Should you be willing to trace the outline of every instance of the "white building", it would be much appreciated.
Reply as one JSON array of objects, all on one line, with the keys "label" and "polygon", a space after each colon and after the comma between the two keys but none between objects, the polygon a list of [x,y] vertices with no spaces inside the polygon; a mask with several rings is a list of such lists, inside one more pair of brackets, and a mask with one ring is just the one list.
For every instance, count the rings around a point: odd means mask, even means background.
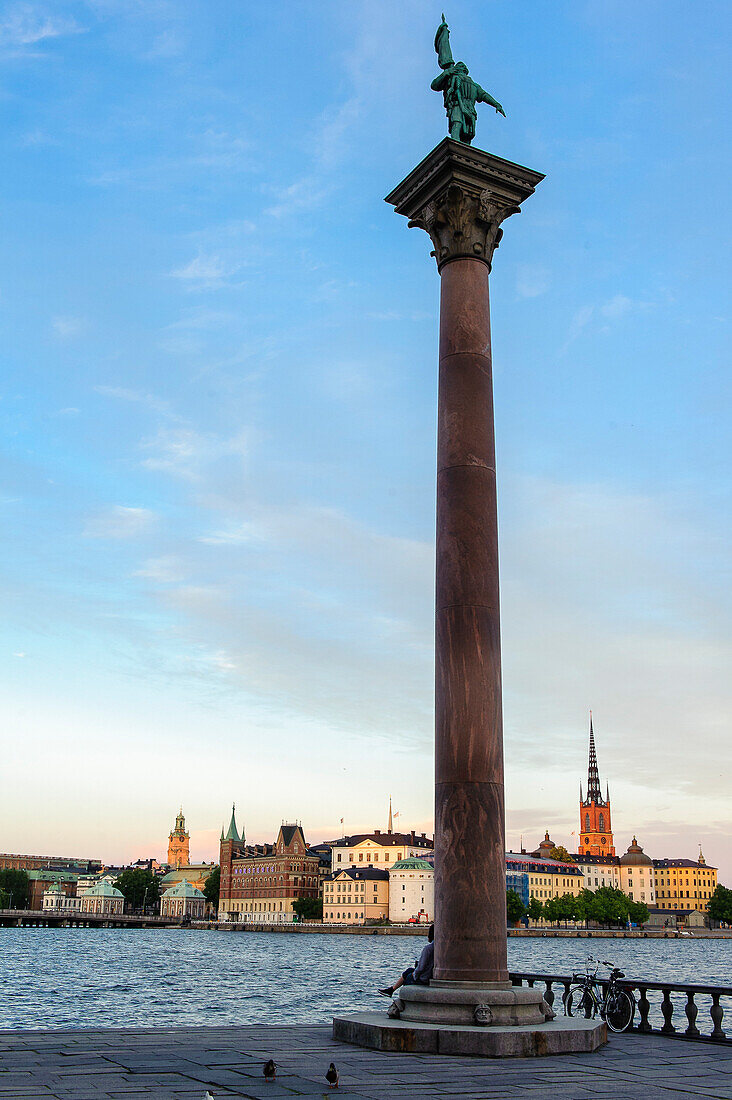
[{"label": "white building", "polygon": [[81,899],[81,912],[107,916],[116,916],[123,914],[124,904],[124,895],[107,881],[101,881],[88,890]]},{"label": "white building", "polygon": [[415,856],[396,861],[389,869],[389,921],[403,923],[412,921],[428,923],[434,919],[434,867],[424,859]]},{"label": "white building", "polygon": [[433,854],[433,842],[425,834],[385,832],[378,829],[370,834],[360,834],[344,837],[331,844],[331,865],[333,873],[351,866],[359,867],[371,865],[387,870],[396,862],[403,859]]},{"label": "white building", "polygon": [[81,909],[81,898],[64,893],[60,883],[53,883],[48,890],[44,891],[42,899],[42,907],[43,911],[63,912],[68,913],[78,913]]},{"label": "white building", "polygon": [[112,885],[117,875],[104,875],[94,874],[92,875],[82,875],[77,879],[76,888],[77,897],[83,897],[88,891],[101,882],[107,882]]},{"label": "white building", "polygon": [[621,888],[619,860],[617,856],[581,854],[572,854],[573,860],[581,870],[584,877],[583,886],[594,892],[601,887]]},{"label": "white building", "polygon": [[633,841],[624,855],[619,858],[620,872],[620,887],[634,902],[642,902],[649,906],[656,906],[655,873],[653,862],[644,852],[634,836]]},{"label": "white building", "polygon": [[167,890],[162,896],[160,904],[160,912],[162,917],[188,918],[194,920],[204,919],[206,900],[202,892],[187,881],[183,880]]}]

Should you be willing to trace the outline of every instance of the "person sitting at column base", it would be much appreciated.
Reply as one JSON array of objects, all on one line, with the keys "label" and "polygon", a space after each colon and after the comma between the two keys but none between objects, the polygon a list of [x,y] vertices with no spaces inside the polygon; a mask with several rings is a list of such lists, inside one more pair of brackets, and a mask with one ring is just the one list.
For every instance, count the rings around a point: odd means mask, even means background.
[{"label": "person sitting at column base", "polygon": [[400,978],[391,986],[378,990],[379,994],[390,998],[401,986],[417,984],[428,985],[433,975],[434,965],[434,924],[431,924],[428,931],[428,941],[414,967],[411,967],[404,971]]}]

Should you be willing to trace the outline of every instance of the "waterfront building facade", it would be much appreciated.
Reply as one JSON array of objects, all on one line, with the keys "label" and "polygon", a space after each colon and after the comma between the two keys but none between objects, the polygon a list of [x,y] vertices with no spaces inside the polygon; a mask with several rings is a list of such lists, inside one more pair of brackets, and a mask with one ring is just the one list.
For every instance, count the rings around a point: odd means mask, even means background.
[{"label": "waterfront building facade", "polygon": [[220,841],[220,865],[221,869],[219,911],[219,919],[243,921],[250,923],[292,923],[295,917],[293,903],[300,898],[317,898],[319,883],[319,857],[309,852],[300,823],[282,824],[274,844],[247,845],[237,828],[233,809],[229,829]]},{"label": "waterfront building facade", "polygon": [[196,889],[202,891],[209,876],[216,866],[214,863],[204,864],[192,864],[169,871],[160,878],[160,888],[162,892],[175,886],[181,882],[186,882]]},{"label": "waterfront building facade", "polygon": [[523,900],[526,904],[526,891],[528,891],[528,901],[535,897],[543,903],[551,898],[571,894],[575,895],[580,893],[585,884],[581,868],[575,863],[551,859],[547,857],[540,857],[533,854],[507,852],[506,857],[507,874],[518,875],[526,875],[526,880],[520,880]]},{"label": "waterfront building facade", "polygon": [[41,856],[0,853],[0,870],[10,869],[31,871],[36,870],[63,871],[78,874],[100,873],[104,864],[99,860],[80,859],[72,857]]},{"label": "waterfront building facade", "polygon": [[97,885],[88,890],[81,899],[81,912],[105,916],[117,916],[122,914],[124,909],[124,895],[108,881],[100,881]]},{"label": "waterfront building facade", "polygon": [[71,894],[64,892],[60,883],[54,883],[43,893],[41,909],[45,912],[62,913],[74,913],[81,911],[81,898]]},{"label": "waterfront building facade", "polygon": [[620,868],[618,856],[596,856],[578,852],[573,858],[583,874],[586,888],[594,891],[600,888],[605,887],[620,889]]},{"label": "waterfront building facade", "polygon": [[323,883],[323,922],[328,923],[364,924],[374,921],[387,919],[389,915],[389,871],[382,867],[368,866],[363,867],[349,866],[334,871]]},{"label": "waterfront building facade", "polygon": [[701,850],[698,861],[683,859],[654,859],[656,906],[663,910],[688,911],[693,910],[706,913],[708,903],[717,886],[717,868],[707,865]]},{"label": "waterfront building facade", "polygon": [[53,885],[58,885],[63,893],[69,896],[76,896],[77,875],[70,872],[46,870],[31,870],[27,872],[29,880],[29,896],[28,909],[33,910],[41,910],[43,906],[43,896]]},{"label": "waterfront building facade", "polygon": [[512,890],[519,896],[524,905],[528,906],[530,900],[529,883],[529,875],[514,858],[511,854],[507,854],[506,861],[506,890]]},{"label": "waterfront building facade", "polygon": [[592,715],[590,712],[590,728],[588,774],[586,799],[583,795],[582,786],[580,782],[580,794],[579,853],[599,856],[616,855],[613,840],[609,791],[609,784],[604,799],[601,790],[594,738]]},{"label": "waterfront building facade", "polygon": [[620,857],[618,861],[620,876],[620,889],[634,901],[644,903],[648,906],[655,906],[656,902],[655,879],[653,860],[646,855],[634,836],[631,844],[624,855]]},{"label": "waterfront building facade", "polygon": [[188,866],[190,862],[189,853],[190,836],[186,829],[183,811],[181,807],[177,816],[173,830],[169,833],[167,860],[168,866],[173,869],[178,869],[183,866]]},{"label": "waterfront building facade", "polygon": [[374,865],[388,870],[395,862],[412,857],[420,858],[433,855],[434,842],[424,834],[408,833],[383,832],[376,828],[373,833],[345,836],[331,843],[331,867],[333,872],[339,869],[353,866]]},{"label": "waterfront building facade", "polygon": [[198,920],[205,918],[206,899],[201,891],[186,881],[181,881],[166,891],[163,895],[160,902],[160,913],[162,917]]},{"label": "waterfront building facade", "polygon": [[388,917],[391,922],[404,923],[411,921],[428,923],[434,919],[434,868],[431,863],[418,857],[410,857],[396,862],[388,870]]},{"label": "waterfront building facade", "polygon": [[81,897],[85,895],[89,890],[103,881],[108,882],[112,886],[117,876],[116,874],[90,875],[79,876],[76,882],[76,896]]}]

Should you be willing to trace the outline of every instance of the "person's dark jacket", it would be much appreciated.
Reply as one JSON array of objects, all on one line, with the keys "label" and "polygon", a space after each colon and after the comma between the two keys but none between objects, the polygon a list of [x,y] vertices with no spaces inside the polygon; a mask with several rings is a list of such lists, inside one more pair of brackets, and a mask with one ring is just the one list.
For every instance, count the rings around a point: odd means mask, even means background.
[{"label": "person's dark jacket", "polygon": [[434,942],[429,942],[424,948],[415,967],[413,977],[416,982],[427,983],[432,979],[434,967]]}]

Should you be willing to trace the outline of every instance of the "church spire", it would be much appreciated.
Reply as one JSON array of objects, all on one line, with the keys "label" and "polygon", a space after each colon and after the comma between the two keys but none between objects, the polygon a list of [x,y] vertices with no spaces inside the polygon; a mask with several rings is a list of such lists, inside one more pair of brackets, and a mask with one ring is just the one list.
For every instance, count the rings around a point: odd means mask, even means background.
[{"label": "church spire", "polygon": [[226,834],[224,839],[228,841],[231,840],[238,843],[241,839],[237,829],[235,817],[235,804],[232,804],[232,812],[231,819],[228,831]]},{"label": "church spire", "polygon": [[393,823],[392,804],[392,800],[390,795],[389,802],[388,830],[388,834],[393,832]]},{"label": "church spire", "polygon": [[589,750],[587,800],[589,802],[602,803],[602,798],[594,738],[592,711],[590,711],[590,725]]}]

